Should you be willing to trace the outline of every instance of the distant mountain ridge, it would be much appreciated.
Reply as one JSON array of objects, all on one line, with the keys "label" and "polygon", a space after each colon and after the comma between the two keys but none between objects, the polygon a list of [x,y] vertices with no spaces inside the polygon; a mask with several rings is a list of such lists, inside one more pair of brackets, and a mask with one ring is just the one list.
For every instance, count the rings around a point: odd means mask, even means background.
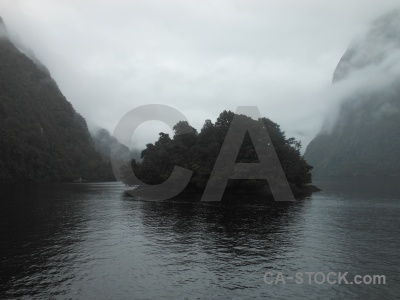
[{"label": "distant mountain ridge", "polygon": [[110,171],[107,165],[95,149],[84,118],[78,114],[62,94],[47,69],[38,62],[35,62],[19,51],[7,36],[7,30],[2,19],[0,18],[0,176],[1,181],[19,180],[56,181],[68,181],[78,178],[83,178],[89,180],[101,180],[110,179]]},{"label": "distant mountain ridge", "polygon": [[[339,84],[346,80],[354,78],[361,81],[361,87],[356,90],[342,102],[337,119],[330,130],[322,130],[311,142],[306,149],[305,158],[314,167],[313,176],[400,176],[400,34],[400,11],[394,11],[376,20],[365,37],[355,42],[350,46],[341,59],[333,75],[333,84]],[[373,81],[363,80],[362,73],[372,72]]]}]

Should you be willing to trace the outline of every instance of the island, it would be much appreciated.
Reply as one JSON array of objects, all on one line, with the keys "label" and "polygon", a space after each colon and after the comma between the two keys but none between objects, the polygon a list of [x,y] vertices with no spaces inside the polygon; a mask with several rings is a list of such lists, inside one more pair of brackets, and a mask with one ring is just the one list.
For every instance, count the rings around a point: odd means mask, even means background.
[{"label": "island", "polygon": [[[147,144],[145,149],[141,153],[141,159],[133,159],[121,168],[122,180],[128,186],[132,187],[129,194],[145,200],[148,188],[141,188],[140,182],[150,185],[157,185],[167,181],[176,165],[194,172],[185,190],[177,197],[189,198],[199,200],[206,187],[234,117],[239,117],[239,125],[248,128],[256,125],[258,121],[267,129],[269,141],[277,156],[294,196],[298,198],[308,195],[319,190],[312,183],[311,167],[306,161],[301,153],[301,142],[292,137],[288,139],[278,124],[265,117],[255,120],[243,115],[237,116],[234,112],[224,110],[214,123],[208,118],[199,132],[186,121],[180,121],[173,128],[175,135],[171,138],[168,134],[161,132],[157,141]],[[230,179],[226,187],[225,195],[261,195],[273,199],[267,179]],[[246,132],[236,159],[236,163],[260,163],[250,135]]]}]

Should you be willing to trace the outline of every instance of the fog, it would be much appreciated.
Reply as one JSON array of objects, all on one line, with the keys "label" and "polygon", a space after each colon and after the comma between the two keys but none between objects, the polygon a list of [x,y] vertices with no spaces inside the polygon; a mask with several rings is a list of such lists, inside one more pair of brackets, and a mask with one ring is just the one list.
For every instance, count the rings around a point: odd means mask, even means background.
[{"label": "fog", "polygon": [[[400,11],[398,10],[385,15],[374,22],[371,26],[370,30],[359,36],[353,41],[340,63],[334,74],[334,84],[322,92],[322,98],[327,99],[330,105],[326,106],[326,110],[324,114],[326,118],[322,128],[324,132],[330,132],[335,126],[341,106],[345,101],[347,109],[350,105],[358,111],[363,103],[363,101],[372,99],[381,106],[378,110],[374,112],[374,118],[381,118],[391,114],[396,113],[398,108],[387,100],[394,98],[389,95],[395,93],[400,79]],[[372,116],[365,116],[366,119]]]},{"label": "fog", "polygon": [[[239,105],[257,105],[262,115],[281,125],[288,137],[293,136],[302,141],[304,148],[319,131],[327,115],[332,115],[343,100],[369,82],[370,89],[385,83],[399,75],[399,53],[389,47],[377,50],[384,56],[377,63],[355,71],[345,79],[332,85],[332,76],[340,59],[354,39],[364,37],[374,19],[398,6],[398,0],[376,0],[324,1],[317,0],[291,1],[172,1],[41,0],[0,0],[0,11],[10,35],[16,43],[29,49],[48,68],[63,93],[79,113],[83,115],[91,127],[101,126],[112,132],[123,115],[135,107],[146,104],[167,104],[181,111],[193,126],[200,130],[205,119],[215,120],[223,110],[235,110]],[[135,134],[133,146],[140,147],[156,138],[159,131],[168,131],[166,125],[154,122],[143,124]]]}]

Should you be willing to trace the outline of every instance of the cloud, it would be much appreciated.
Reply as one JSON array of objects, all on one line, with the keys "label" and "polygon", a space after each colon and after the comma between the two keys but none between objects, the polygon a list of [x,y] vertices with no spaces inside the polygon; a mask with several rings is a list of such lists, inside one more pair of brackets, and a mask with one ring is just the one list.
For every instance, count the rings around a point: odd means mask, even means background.
[{"label": "cloud", "polygon": [[[224,1],[153,1],[59,0],[13,1],[1,0],[0,5],[1,13],[14,39],[32,49],[36,57],[46,65],[68,99],[91,125],[103,126],[112,132],[119,119],[131,109],[144,104],[160,103],[170,105],[184,113],[195,128],[200,129],[205,119],[215,120],[223,109],[235,110],[238,105],[257,105],[263,115],[280,124],[287,134],[302,140],[304,146],[314,137],[321,127],[330,98],[325,91],[329,90],[333,72],[340,58],[353,38],[362,33],[373,19],[398,5],[398,0],[383,0],[379,2],[370,0],[332,1],[309,0],[305,1],[240,1],[236,0]],[[151,134],[141,134],[135,144],[142,145],[152,140],[146,140]]]},{"label": "cloud", "polygon": [[326,106],[326,114],[327,118],[323,126],[323,131],[330,132],[337,124],[340,112],[344,109],[352,108],[352,111],[359,111],[364,103],[373,101],[375,111],[370,115],[366,115],[365,118],[373,117],[376,120],[380,118],[398,112],[397,103],[392,103],[398,96],[398,83],[400,79],[400,11],[394,11],[383,16],[373,23],[369,31],[355,40],[342,58],[334,74],[334,84],[323,92],[323,97],[329,100],[330,105]]}]

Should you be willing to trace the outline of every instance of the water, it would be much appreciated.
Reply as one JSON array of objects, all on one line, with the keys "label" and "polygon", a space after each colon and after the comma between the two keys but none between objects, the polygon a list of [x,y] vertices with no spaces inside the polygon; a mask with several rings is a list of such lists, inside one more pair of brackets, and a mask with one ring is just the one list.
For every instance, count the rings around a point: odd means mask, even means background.
[{"label": "water", "polygon": [[[175,203],[136,201],[124,195],[123,186],[117,183],[88,184],[10,185],[0,187],[0,232],[1,236],[0,263],[0,299],[236,299],[255,299],[259,298],[280,299],[344,299],[351,298],[374,299],[394,299],[400,295],[400,192],[397,182],[392,182],[379,183],[375,181],[354,183],[322,181],[315,183],[325,191],[294,203],[258,203],[229,205],[220,203]],[[286,280],[286,284],[265,284],[264,272],[282,272],[286,276],[295,276],[296,272],[349,272],[348,279],[355,275],[386,275],[386,285],[337,285],[310,283],[297,284],[292,280]]]}]

